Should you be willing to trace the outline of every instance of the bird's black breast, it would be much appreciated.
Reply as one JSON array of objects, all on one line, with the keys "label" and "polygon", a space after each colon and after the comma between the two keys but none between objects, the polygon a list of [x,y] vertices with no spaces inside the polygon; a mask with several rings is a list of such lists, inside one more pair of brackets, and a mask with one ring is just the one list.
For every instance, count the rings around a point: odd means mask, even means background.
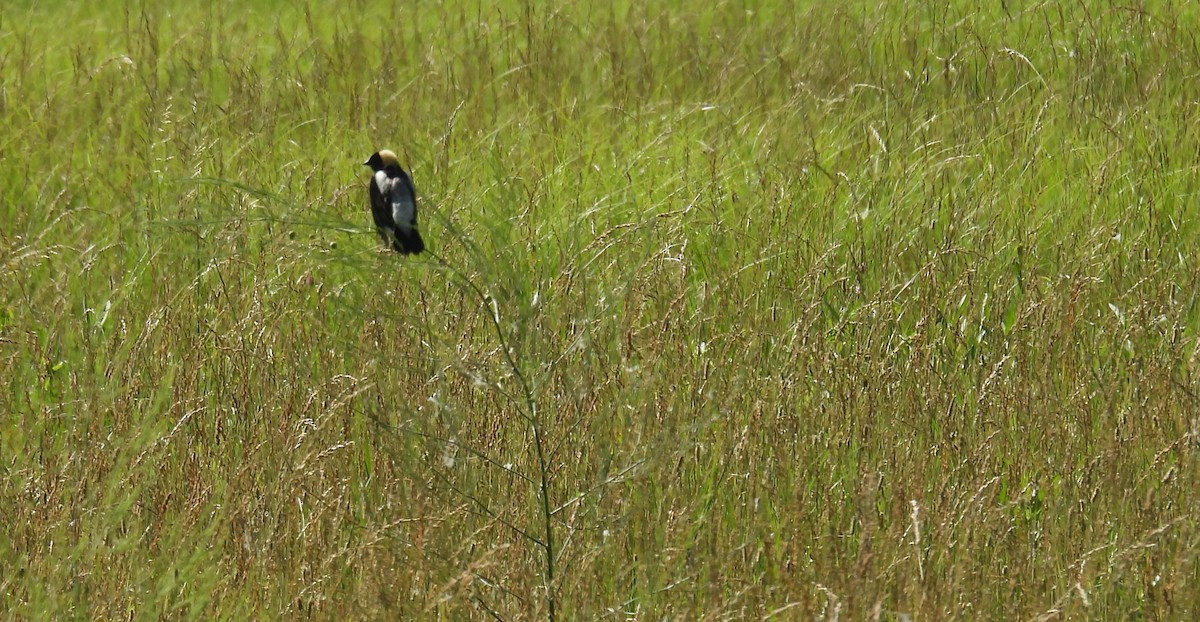
[{"label": "bird's black breast", "polygon": [[373,178],[369,181],[370,193],[370,200],[373,219],[376,226],[382,228],[392,228],[394,224],[389,203],[386,198],[384,192],[379,188],[377,179]]}]

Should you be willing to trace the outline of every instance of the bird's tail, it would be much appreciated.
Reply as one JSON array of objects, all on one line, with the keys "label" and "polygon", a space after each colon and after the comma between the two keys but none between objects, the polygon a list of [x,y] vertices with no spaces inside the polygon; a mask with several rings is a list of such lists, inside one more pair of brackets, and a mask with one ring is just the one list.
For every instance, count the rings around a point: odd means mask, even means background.
[{"label": "bird's tail", "polygon": [[422,252],[425,248],[424,243],[417,229],[414,228],[406,231],[399,229],[395,229],[395,235],[392,246],[395,251],[401,254],[417,254]]}]

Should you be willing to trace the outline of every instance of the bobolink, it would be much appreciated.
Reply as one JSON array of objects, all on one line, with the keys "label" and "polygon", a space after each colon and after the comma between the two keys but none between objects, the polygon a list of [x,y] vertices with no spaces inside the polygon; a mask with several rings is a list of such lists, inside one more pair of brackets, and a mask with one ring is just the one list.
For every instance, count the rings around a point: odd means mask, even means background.
[{"label": "bobolink", "polygon": [[377,232],[386,244],[390,244],[394,251],[403,254],[414,254],[424,251],[424,244],[417,228],[417,209],[415,193],[410,176],[399,164],[396,154],[389,150],[380,150],[369,158],[363,165],[371,167],[374,174],[370,184],[370,197],[372,213]]}]

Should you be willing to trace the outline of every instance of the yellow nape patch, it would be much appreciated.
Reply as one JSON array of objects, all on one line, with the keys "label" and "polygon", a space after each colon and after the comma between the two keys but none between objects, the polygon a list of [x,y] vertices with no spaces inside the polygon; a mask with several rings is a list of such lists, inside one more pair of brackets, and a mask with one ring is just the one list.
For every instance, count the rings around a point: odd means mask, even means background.
[{"label": "yellow nape patch", "polygon": [[378,154],[384,166],[400,165],[398,159],[395,153],[387,149],[378,151]]}]

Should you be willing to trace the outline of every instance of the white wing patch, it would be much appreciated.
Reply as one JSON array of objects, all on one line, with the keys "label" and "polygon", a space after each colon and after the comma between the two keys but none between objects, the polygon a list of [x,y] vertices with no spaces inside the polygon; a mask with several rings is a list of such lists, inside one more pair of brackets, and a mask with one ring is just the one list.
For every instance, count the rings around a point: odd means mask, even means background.
[{"label": "white wing patch", "polygon": [[415,206],[411,193],[404,188],[401,180],[396,180],[392,188],[391,201],[393,217],[397,227],[406,230],[411,229],[414,220]]}]

